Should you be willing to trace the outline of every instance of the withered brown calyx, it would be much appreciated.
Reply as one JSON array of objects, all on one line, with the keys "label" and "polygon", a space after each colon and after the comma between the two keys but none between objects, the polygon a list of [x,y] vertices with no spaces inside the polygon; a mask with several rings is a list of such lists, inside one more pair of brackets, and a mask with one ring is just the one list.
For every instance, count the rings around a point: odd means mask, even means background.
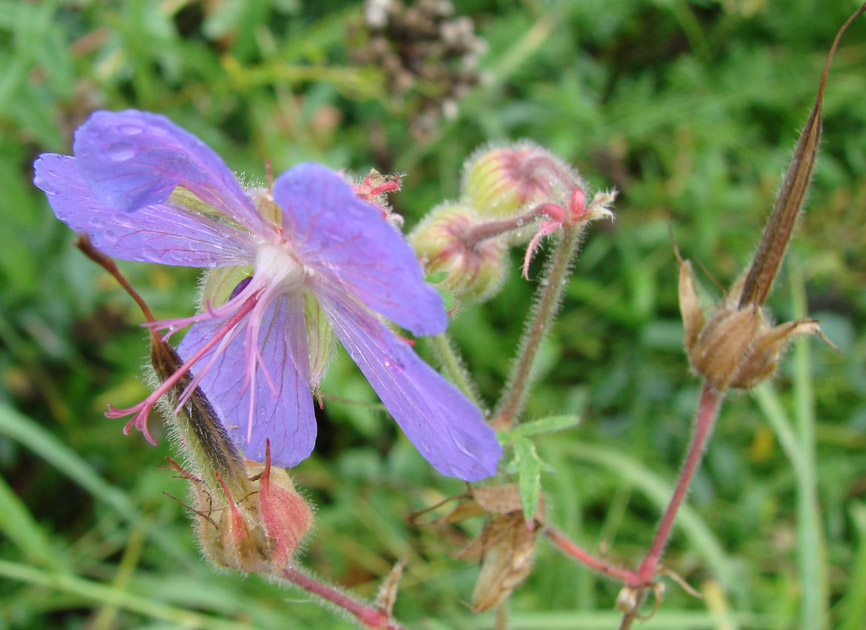
[{"label": "withered brown calyx", "polygon": [[780,267],[811,181],[821,136],[823,95],[829,67],[842,35],[851,22],[866,10],[865,3],[840,29],[830,49],[820,81],[816,100],[796,146],[793,157],[766,224],[753,261],[707,319],[703,313],[694,287],[692,265],[675,251],[679,264],[679,303],[684,326],[684,344],[692,367],[719,391],[735,388],[751,388],[773,375],[783,352],[792,338],[802,334],[817,334],[832,346],[820,329],[816,320],[807,318],[773,326],[764,312],[763,307]]}]

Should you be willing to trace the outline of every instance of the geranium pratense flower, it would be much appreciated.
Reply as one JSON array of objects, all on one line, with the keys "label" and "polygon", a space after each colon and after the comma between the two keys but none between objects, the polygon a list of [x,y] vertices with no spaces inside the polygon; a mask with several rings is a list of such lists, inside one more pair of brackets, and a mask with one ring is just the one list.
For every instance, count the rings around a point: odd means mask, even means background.
[{"label": "geranium pratense flower", "polygon": [[44,153],[35,163],[35,184],[45,192],[56,215],[75,231],[87,233],[96,248],[116,258],[198,267],[248,267],[252,272],[225,275],[236,283],[224,302],[207,303],[197,316],[152,324],[168,333],[193,324],[177,349],[185,364],[136,407],[108,412],[110,416],[133,415],[130,423],[147,434],[147,413],[187,372],[194,376],[180,398],[180,405],[200,386],[235,440],[249,458],[263,462],[268,439],[273,462],[290,468],[311,454],[316,428],[311,391],[321,376],[321,369],[311,369],[304,313],[322,313],[397,422],[427,460],[442,473],[471,481],[493,475],[502,450],[480,413],[457,389],[427,365],[381,321],[379,315],[418,335],[438,334],[447,327],[447,316],[437,292],[423,281],[421,268],[401,234],[384,220],[379,209],[358,197],[341,175],[319,164],[301,164],[278,176],[271,190],[244,190],[224,162],[204,143],[162,116],[130,110],[122,112],[96,112],[75,132],[74,157]]}]

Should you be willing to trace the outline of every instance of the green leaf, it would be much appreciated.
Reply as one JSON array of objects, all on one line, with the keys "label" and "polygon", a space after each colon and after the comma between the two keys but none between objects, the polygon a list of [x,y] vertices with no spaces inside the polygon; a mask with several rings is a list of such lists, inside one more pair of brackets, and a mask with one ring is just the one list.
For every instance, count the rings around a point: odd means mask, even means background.
[{"label": "green leaf", "polygon": [[0,435],[21,443],[98,499],[108,505],[126,521],[142,529],[144,533],[167,552],[191,569],[201,566],[178,541],[146,519],[122,490],[108,483],[92,466],[49,431],[41,426],[32,419],[22,414],[5,404],[0,404]]},{"label": "green leaf", "polygon": [[448,276],[448,272],[441,271],[441,272],[428,273],[425,277],[425,281],[432,284],[437,284],[445,280]]},{"label": "green leaf", "polygon": [[11,541],[15,542],[33,564],[39,564],[56,571],[65,570],[64,563],[43,529],[36,521],[21,499],[12,490],[2,477],[0,477],[0,529]]},{"label": "green leaf", "polygon": [[563,415],[556,415],[550,416],[533,421],[520,424],[509,432],[513,438],[529,436],[560,431],[574,427],[578,425],[580,421],[580,417],[573,414],[567,414]]},{"label": "green leaf", "polygon": [[531,522],[537,510],[540,488],[540,474],[544,465],[538,455],[534,445],[530,440],[522,437],[517,437],[513,439],[515,462],[519,478],[519,484],[520,494],[525,520]]}]

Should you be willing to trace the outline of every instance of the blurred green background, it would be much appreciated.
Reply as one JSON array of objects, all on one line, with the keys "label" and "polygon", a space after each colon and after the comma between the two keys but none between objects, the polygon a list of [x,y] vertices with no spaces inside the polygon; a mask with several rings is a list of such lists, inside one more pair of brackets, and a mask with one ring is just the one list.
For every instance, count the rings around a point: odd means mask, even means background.
[{"label": "blurred green background", "polygon": [[[400,74],[390,63],[371,63],[374,40],[363,29],[360,2],[277,0],[47,1],[0,1],[0,621],[0,629],[343,628],[351,624],[262,579],[214,572],[200,556],[184,508],[162,494],[186,497],[185,484],[160,466],[170,449],[163,438],[155,449],[102,415],[109,401],[121,407],[141,400],[146,343],[140,315],[112,280],[72,248],[73,237],[31,183],[33,159],[42,151],[69,153],[73,131],[93,109],[139,108],[163,113],[205,140],[250,180],[263,180],[268,159],[277,172],[305,159],[364,174],[371,168],[407,174],[394,203],[410,228],[437,202],[458,196],[462,162],[478,145],[530,137],[574,163],[594,187],[618,187],[617,222],[591,227],[553,334],[546,345],[527,416],[579,412],[581,427],[536,440],[540,455],[557,470],[542,476],[550,520],[591,550],[604,545],[612,558],[635,564],[647,547],[686,448],[699,387],[683,356],[676,298],[677,270],[667,231],[672,227],[683,255],[699,261],[727,286],[748,260],[813,98],[830,41],[857,2],[806,0],[461,0],[453,15],[470,17],[486,47],[475,68],[433,55]],[[866,628],[866,368],[866,20],[860,18],[844,39],[829,77],[825,108],[825,135],[808,207],[769,305],[780,320],[806,312],[819,319],[841,354],[811,339],[796,345],[771,385],[730,396],[665,558],[668,565],[705,595],[698,601],[671,583],[661,611],[642,628]],[[459,481],[438,477],[378,409],[329,401],[321,418],[317,452],[293,474],[317,508],[317,524],[301,560],[324,578],[370,598],[397,558],[410,557],[395,613],[409,628],[493,628],[493,614],[473,615],[467,608],[478,566],[451,558],[482,525],[473,521],[449,528],[407,526],[406,514],[463,490]],[[534,573],[509,601],[510,629],[616,628],[615,585],[572,563],[541,540]],[[462,311],[451,328],[488,402],[496,398],[534,292],[515,267],[500,296]],[[188,315],[194,304],[196,270],[121,263],[159,317]],[[376,401],[350,360],[340,355],[323,390],[353,401]],[[720,294],[706,274],[700,274],[709,300]]]}]

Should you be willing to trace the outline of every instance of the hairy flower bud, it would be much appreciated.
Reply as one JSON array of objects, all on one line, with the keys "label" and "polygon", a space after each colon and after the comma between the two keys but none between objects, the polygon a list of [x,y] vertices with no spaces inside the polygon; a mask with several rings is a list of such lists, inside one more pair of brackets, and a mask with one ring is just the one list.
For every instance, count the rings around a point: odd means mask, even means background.
[{"label": "hairy flower bud", "polygon": [[469,206],[447,203],[434,208],[423,222],[410,234],[409,239],[427,274],[444,273],[448,275],[437,285],[450,291],[459,299],[467,301],[482,301],[492,296],[501,284],[506,264],[505,251],[500,239],[487,239],[470,246],[465,242],[464,237],[472,226],[478,223],[476,213]]},{"label": "hairy flower bud", "polygon": [[466,202],[477,209],[479,215],[486,218],[508,218],[527,210],[536,205],[551,201],[564,203],[569,190],[582,184],[566,163],[547,150],[533,143],[525,141],[515,145],[504,147],[484,148],[476,152],[465,164],[462,188]]}]

